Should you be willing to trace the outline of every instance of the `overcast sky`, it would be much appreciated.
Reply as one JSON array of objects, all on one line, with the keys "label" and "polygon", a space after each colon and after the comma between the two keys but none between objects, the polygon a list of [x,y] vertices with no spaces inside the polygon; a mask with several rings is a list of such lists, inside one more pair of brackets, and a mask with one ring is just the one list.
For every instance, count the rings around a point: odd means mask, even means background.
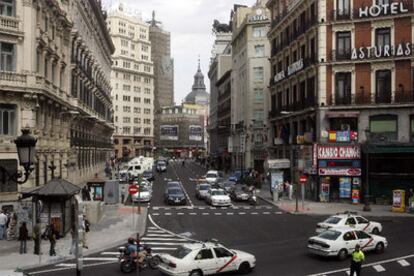
[{"label": "overcast sky", "polygon": [[[228,23],[231,10],[235,4],[253,5],[257,0],[123,0],[124,5],[124,9],[130,7],[140,11],[144,20],[150,20],[152,11],[156,10],[156,20],[162,21],[164,29],[171,32],[172,52],[172,56],[175,61],[175,100],[177,104],[190,92],[193,81],[193,77],[197,69],[197,65],[198,55],[200,55],[202,71],[205,77],[205,82],[209,93],[209,81],[207,75],[213,42],[214,38],[211,31],[213,20],[216,19],[223,23]],[[117,0],[103,0],[105,6],[109,5],[113,6],[120,2]]]}]

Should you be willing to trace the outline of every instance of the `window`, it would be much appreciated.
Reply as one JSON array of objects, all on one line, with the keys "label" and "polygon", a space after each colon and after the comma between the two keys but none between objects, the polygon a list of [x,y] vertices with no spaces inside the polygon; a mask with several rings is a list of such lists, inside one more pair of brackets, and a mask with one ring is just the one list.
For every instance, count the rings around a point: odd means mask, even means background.
[{"label": "window", "polygon": [[151,94],[151,89],[149,88],[144,88],[144,94]]},{"label": "window", "polygon": [[48,59],[49,58],[45,57],[44,62],[44,78],[47,79],[48,79],[48,65],[49,67],[48,63]]},{"label": "window", "polygon": [[254,81],[263,81],[264,79],[264,71],[263,67],[254,67],[253,69],[254,77]]},{"label": "window", "polygon": [[267,28],[265,27],[254,27],[253,30],[253,37],[257,38],[262,37],[266,37],[267,33]]},{"label": "window", "polygon": [[139,119],[140,118],[134,118],[134,124],[138,124],[139,122],[138,123]]},{"label": "window", "polygon": [[351,32],[337,32],[336,35],[336,43],[337,41],[336,48],[336,58],[339,59],[349,59],[351,56]]},{"label": "window", "polygon": [[134,102],[139,103],[141,102],[141,98],[139,97],[134,97]]},{"label": "window", "polygon": [[410,118],[410,134],[411,132],[410,138],[411,142],[414,142],[414,116],[413,114]]},{"label": "window", "polygon": [[128,117],[123,117],[123,123],[130,123],[130,118]]},{"label": "window", "polygon": [[337,16],[340,17],[346,16],[350,15],[350,0],[337,0],[337,5],[336,9],[337,11]]},{"label": "window", "polygon": [[265,55],[265,49],[264,45],[256,45],[255,48],[255,56],[258,57],[264,57]]},{"label": "window", "polygon": [[15,71],[15,48],[14,44],[0,42],[0,71]]},{"label": "window", "polygon": [[335,103],[336,105],[340,105],[351,104],[351,85],[352,87],[351,78],[351,72],[346,72],[342,73],[338,73],[336,74],[335,93]]},{"label": "window", "polygon": [[39,73],[40,73],[40,60],[41,56],[40,51],[41,50],[37,49],[36,54],[36,72]]},{"label": "window", "polygon": [[370,117],[370,139],[382,141],[390,141],[398,139],[398,115],[377,115]]},{"label": "window", "polygon": [[0,16],[15,16],[14,5],[15,7],[14,1],[15,0],[0,0]]},{"label": "window", "polygon": [[391,103],[391,71],[389,70],[380,70],[376,72],[376,103]]},{"label": "window", "polygon": [[9,135],[13,136],[16,135],[17,124],[16,119],[16,107],[13,105],[4,104],[0,104],[0,135]]},{"label": "window", "polygon": [[376,47],[382,47],[382,48],[387,45],[389,47],[391,44],[391,29],[389,28],[379,28],[375,30]]},{"label": "window", "polygon": [[131,112],[131,107],[129,106],[123,106],[123,111],[128,113]]},{"label": "window", "polygon": [[151,99],[145,98],[144,99],[144,103],[147,104],[151,104]]},{"label": "window", "polygon": [[255,90],[254,94],[255,92],[255,101],[258,102],[262,102],[264,98],[263,90],[261,89],[255,89],[254,92]]},{"label": "window", "polygon": [[55,83],[56,75],[56,63],[52,63],[52,73],[51,71],[52,77],[52,81],[53,85]]},{"label": "window", "polygon": [[347,241],[355,240],[356,239],[355,235],[353,231],[348,231],[350,232],[345,233],[343,237],[344,240]]},{"label": "window", "polygon": [[371,237],[371,236],[363,231],[356,231],[356,236],[357,234],[358,239],[370,239]]},{"label": "window", "polygon": [[221,247],[216,247],[218,248],[214,248],[214,251],[217,258],[219,258],[232,257],[233,255],[230,251],[226,249]]},{"label": "window", "polygon": [[359,225],[360,224],[368,224],[369,223],[368,220],[364,219],[366,218],[360,217],[356,217],[356,219]]},{"label": "window", "polygon": [[350,217],[349,219],[348,217],[345,223],[345,225],[356,225],[356,222],[354,218]]},{"label": "window", "polygon": [[131,130],[131,128],[129,127],[123,127],[123,132],[122,130],[123,134],[130,134]]}]

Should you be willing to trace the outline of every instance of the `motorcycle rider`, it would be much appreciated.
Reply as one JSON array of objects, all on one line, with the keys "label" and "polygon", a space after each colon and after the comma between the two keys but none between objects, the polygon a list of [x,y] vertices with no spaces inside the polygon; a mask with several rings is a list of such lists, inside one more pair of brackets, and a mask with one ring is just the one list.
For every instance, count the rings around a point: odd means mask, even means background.
[{"label": "motorcycle rider", "polygon": [[149,248],[145,246],[145,247],[141,245],[138,245],[135,239],[131,237],[128,239],[127,252],[133,257],[137,257],[139,263],[143,263],[148,252]]},{"label": "motorcycle rider", "polygon": [[129,239],[128,237],[128,243],[126,249],[127,249],[127,253],[131,255],[132,256],[136,256],[136,254],[138,250],[137,243],[136,245],[135,239],[130,237]]}]

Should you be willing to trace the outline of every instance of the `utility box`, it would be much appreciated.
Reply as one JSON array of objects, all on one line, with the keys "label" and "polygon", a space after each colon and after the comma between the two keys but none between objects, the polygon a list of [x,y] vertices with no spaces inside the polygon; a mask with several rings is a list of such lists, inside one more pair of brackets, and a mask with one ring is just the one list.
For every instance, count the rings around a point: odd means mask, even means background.
[{"label": "utility box", "polygon": [[405,191],[403,190],[393,190],[393,200],[392,211],[395,212],[405,212]]},{"label": "utility box", "polygon": [[119,180],[109,180],[105,182],[104,197],[104,202],[107,204],[115,204],[119,203]]}]

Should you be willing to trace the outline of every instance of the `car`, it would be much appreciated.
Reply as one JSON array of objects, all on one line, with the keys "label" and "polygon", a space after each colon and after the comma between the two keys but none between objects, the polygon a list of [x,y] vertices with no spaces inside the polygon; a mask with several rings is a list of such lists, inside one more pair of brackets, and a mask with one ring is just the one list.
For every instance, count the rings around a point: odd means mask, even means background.
[{"label": "car", "polygon": [[182,187],[180,183],[181,182],[175,181],[169,181],[169,183],[168,181],[166,185],[168,189],[169,188],[173,188],[174,187],[179,188],[181,189]]},{"label": "car", "polygon": [[205,199],[206,199],[206,202],[213,206],[230,206],[231,204],[231,200],[228,194],[222,189],[217,189],[211,188],[208,192]]},{"label": "car", "polygon": [[339,227],[335,228],[332,228],[321,233],[317,236],[309,238],[307,247],[310,253],[322,256],[337,256],[339,260],[343,260],[353,252],[358,243],[363,251],[370,251],[374,250],[378,253],[382,253],[388,245],[386,238],[381,236],[366,233],[366,232],[349,227]]},{"label": "car", "polygon": [[206,181],[209,183],[216,183],[218,179],[219,178],[223,178],[224,176],[222,172],[214,170],[209,170],[211,171],[208,171],[205,177]]},{"label": "car", "polygon": [[209,190],[210,188],[211,190],[211,185],[207,183],[200,183],[196,185],[196,188],[195,195],[197,199],[204,199],[206,197]]},{"label": "car", "polygon": [[316,233],[320,233],[328,229],[343,226],[350,226],[357,230],[361,230],[365,231],[369,233],[378,234],[382,233],[383,228],[380,222],[370,221],[354,212],[345,212],[343,213],[339,213],[328,218],[324,221],[317,224]]},{"label": "car", "polygon": [[163,160],[158,160],[156,164],[156,171],[159,172],[163,172],[167,171],[167,162]]},{"label": "car", "polygon": [[182,187],[171,187],[166,189],[164,199],[167,204],[172,205],[184,205],[188,202],[187,201],[184,191],[180,188]]},{"label": "car", "polygon": [[152,170],[147,170],[143,172],[142,177],[148,181],[152,182],[156,179],[155,178],[154,174]]},{"label": "car", "polygon": [[[234,171],[229,177],[228,180],[231,181],[238,183],[240,181],[242,174],[243,173],[239,170]],[[246,171],[244,171],[243,176],[246,177],[250,174],[249,173],[246,169]]]},{"label": "car", "polygon": [[186,243],[180,246],[174,251],[171,253],[163,253],[159,254],[160,260],[159,269],[163,274],[175,276],[182,275],[198,276],[232,272],[237,272],[237,275],[250,273],[249,272],[256,267],[256,259],[254,255],[242,251],[229,249],[217,242],[208,241],[210,242],[196,243]]},{"label": "car", "polygon": [[236,184],[236,183],[232,181],[224,180],[225,181],[218,182],[219,189],[220,188],[224,190],[228,193]]},{"label": "car", "polygon": [[251,193],[246,185],[236,185],[230,189],[229,194],[231,199],[237,201],[246,201],[250,199],[251,195]]},{"label": "car", "polygon": [[139,192],[132,195],[132,201],[135,202],[147,202],[151,201],[152,197],[152,190],[150,187],[141,185],[139,188]]}]

